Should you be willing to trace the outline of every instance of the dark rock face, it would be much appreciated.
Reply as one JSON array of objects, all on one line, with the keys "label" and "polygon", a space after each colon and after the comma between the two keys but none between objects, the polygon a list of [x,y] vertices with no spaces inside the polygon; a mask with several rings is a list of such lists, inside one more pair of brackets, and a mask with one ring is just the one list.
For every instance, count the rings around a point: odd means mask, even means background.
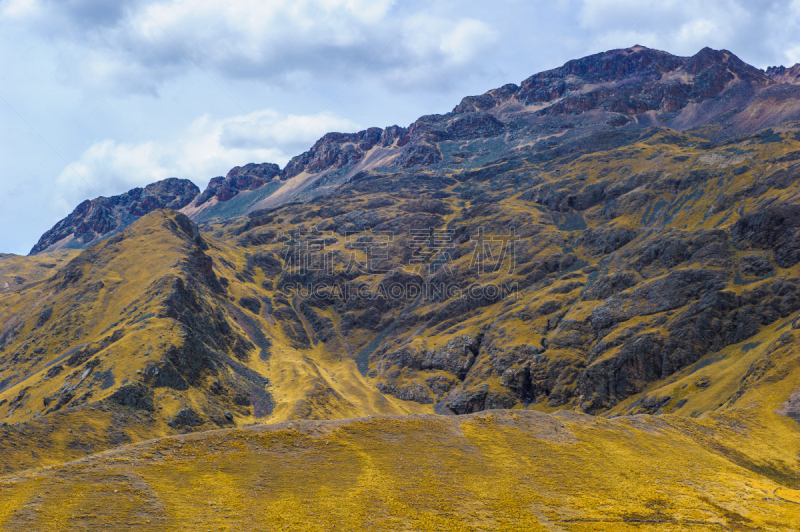
[{"label": "dark rock face", "polygon": [[[581,395],[581,408],[591,412],[611,406],[618,400],[641,391],[646,383],[667,377],[676,371],[695,362],[708,352],[716,352],[729,345],[740,343],[757,334],[761,325],[767,325],[800,309],[800,301],[792,294],[797,281],[789,282],[780,280],[766,286],[762,286],[738,296],[731,292],[719,290],[719,286],[708,284],[709,279],[691,289],[704,288],[705,292],[668,323],[666,336],[654,333],[635,334],[622,340],[621,347],[615,356],[601,360],[589,366],[581,374],[578,385]],[[615,345],[600,342],[592,353],[597,357]],[[663,308],[671,306],[668,302]]]},{"label": "dark rock face", "polygon": [[794,84],[800,84],[800,62],[792,67],[776,66],[768,67],[766,71],[767,75],[776,81],[783,83]]},{"label": "dark rock face", "polygon": [[97,239],[114,231],[125,227],[138,218],[159,209],[180,209],[188,205],[201,191],[189,180],[170,178],[149,185],[144,188],[135,188],[122,195],[109,197],[101,197],[83,202],[67,217],[58,222],[54,227],[45,233],[31,250],[31,254],[40,253],[67,238],[72,237],[69,247],[86,247]]},{"label": "dark rock face", "polygon": [[788,268],[800,261],[800,206],[791,204],[780,204],[743,216],[731,229],[731,234],[735,242],[740,246],[773,251],[777,265],[782,268]]},{"label": "dark rock face", "polygon": [[228,172],[226,179],[236,186],[241,189],[249,189],[256,188],[265,182],[270,180],[279,174],[279,169],[278,165],[270,163],[264,163],[258,164],[254,163],[250,163],[244,166],[239,166],[235,167]]},{"label": "dark rock face", "polygon": [[40,313],[36,325],[37,328],[42,326],[49,320],[52,315],[52,311],[53,311],[52,307],[48,307]]},{"label": "dark rock face", "polygon": [[624,228],[608,227],[609,228],[587,229],[581,236],[583,244],[588,246],[593,249],[596,254],[602,255],[611,253],[621,248],[633,240],[637,235],[636,231],[628,228]]},{"label": "dark rock face", "polygon": [[315,143],[310,150],[292,159],[281,172],[281,179],[289,179],[304,171],[312,174],[349,167],[361,161],[368,152],[375,147],[402,149],[400,153],[393,163],[402,168],[409,168],[417,166],[429,166],[442,161],[442,155],[435,143],[444,140],[468,140],[498,136],[505,131],[505,125],[492,115],[487,113],[477,113],[472,115],[456,116],[431,115],[419,119],[407,129],[397,126],[392,126],[385,129],[372,128],[356,133],[328,133]]},{"label": "dark rock face", "polygon": [[374,127],[357,133],[328,133],[315,143],[313,147],[308,151],[291,159],[283,170],[282,179],[288,179],[297,175],[304,171],[311,173],[317,173],[330,168],[337,169],[360,161],[367,152],[380,142],[386,142],[394,136],[400,133],[398,129],[386,134],[382,129]]},{"label": "dark rock face", "polygon": [[762,255],[749,255],[741,258],[740,264],[741,270],[744,275],[751,276],[762,277],[774,270],[768,259]]},{"label": "dark rock face", "polygon": [[[606,190],[608,183],[604,181],[584,186],[583,180],[579,178],[567,178],[560,180],[535,186],[522,195],[521,199],[539,204],[552,211],[563,212],[583,211],[604,202],[608,197]],[[619,191],[610,191],[613,198],[620,194]],[[634,233],[628,240],[635,236]],[[621,230],[616,231],[622,234]]]},{"label": "dark rock face", "polygon": [[377,389],[382,393],[390,394],[403,400],[415,401],[421,404],[431,404],[435,401],[427,387],[419,383],[411,383],[397,386],[391,383],[386,383],[382,382],[377,385]]},{"label": "dark rock face", "polygon": [[111,402],[138,410],[145,410],[151,412],[155,410],[153,401],[154,393],[151,387],[141,384],[134,384],[120,387],[108,398]]},{"label": "dark rock face", "polygon": [[202,205],[213,197],[222,202],[228,201],[244,190],[254,190],[264,185],[282,173],[277,164],[265,163],[250,163],[242,167],[238,166],[229,171],[226,177],[218,177],[212,178],[204,192],[197,198],[195,205]]},{"label": "dark rock face", "polygon": [[408,129],[395,125],[383,129],[379,141],[380,146],[385,147],[392,146],[395,142],[399,146],[403,146],[407,141]]},{"label": "dark rock face", "polygon": [[501,134],[504,130],[504,125],[496,118],[492,114],[476,112],[459,117],[450,122],[445,129],[448,139],[453,140],[464,140],[480,138],[490,138]]},{"label": "dark rock face", "polygon": [[436,163],[442,161],[442,156],[437,147],[422,144],[420,145],[411,146],[403,153],[398,157],[397,162],[402,168],[408,168],[418,166],[428,166]]},{"label": "dark rock face", "polygon": [[255,265],[263,270],[266,277],[274,277],[280,274],[283,268],[283,263],[279,260],[275,254],[269,253],[257,253],[254,257]]},{"label": "dark rock face", "polygon": [[254,297],[242,297],[240,300],[240,305],[244,308],[255,314],[259,314],[261,310],[262,305],[260,300]]},{"label": "dark rock face", "polygon": [[336,335],[333,322],[330,318],[321,315],[309,305],[304,303],[300,305],[300,310],[308,321],[314,333],[314,336],[317,341],[326,342],[335,337]]},{"label": "dark rock face", "polygon": [[63,365],[58,364],[48,369],[46,376],[49,378],[53,378],[60,374],[64,369]]},{"label": "dark rock face", "polygon": [[593,310],[591,319],[593,327],[598,330],[607,328],[619,322],[638,316],[655,314],[679,308],[706,292],[723,289],[728,276],[727,272],[685,269],[672,271],[669,275],[640,285],[630,292],[624,292],[613,297],[602,305]]},{"label": "dark rock face", "polygon": [[[563,101],[547,109],[546,114],[566,114],[589,111],[597,108],[621,114],[636,114],[648,111],[672,112],[683,108],[691,102],[701,102],[719,94],[736,75],[742,80],[769,83],[770,79],[761,71],[748,65],[726,51],[717,51],[706,48],[689,58],[681,58],[659,51],[636,47],[625,50],[615,50],[568,62],[563,67],[532,76],[523,82],[515,97],[528,104],[547,102],[564,97]],[[583,88],[589,85],[598,87],[588,90]]]},{"label": "dark rock face", "polygon": [[453,113],[466,113],[489,110],[508,100],[516,94],[520,89],[518,85],[513,84],[507,84],[500,88],[488,92],[483,95],[477,96],[469,96],[462,99],[461,103],[453,109]]},{"label": "dark rock face", "polygon": [[196,411],[190,408],[185,408],[178,411],[172,419],[170,420],[169,425],[174,428],[189,428],[202,425],[205,421]]},{"label": "dark rock face", "polygon": [[635,285],[640,281],[634,272],[624,271],[619,271],[599,278],[586,295],[584,299],[604,300]]},{"label": "dark rock face", "polygon": [[682,109],[690,103],[699,103],[715,97],[734,79],[767,85],[773,82],[771,78],[783,80],[792,76],[787,70],[773,69],[766,73],[748,65],[729,52],[705,48],[692,57],[679,57],[663,52],[638,46],[627,49],[613,50],[567,62],[564,66],[532,76],[518,86],[511,84],[479,96],[466,97],[454,108],[453,113],[470,113],[488,110],[507,102],[517,102],[527,105],[558,102],[541,111],[544,115],[563,115],[578,114],[598,109],[617,114],[612,125],[624,125],[630,121],[624,116],[651,111],[669,113]]},{"label": "dark rock face", "polygon": [[286,336],[291,340],[304,347],[309,347],[311,342],[301,320],[293,308],[287,305],[278,305],[274,310],[272,315],[281,325]]},{"label": "dark rock face", "polygon": [[388,368],[395,366],[418,370],[444,370],[463,380],[474,363],[481,341],[481,336],[474,337],[466,336],[452,340],[439,349],[421,352],[410,348],[402,348],[382,356],[383,367]]},{"label": "dark rock face", "polygon": [[447,403],[447,407],[453,412],[457,414],[465,414],[472,413],[488,409],[502,409],[511,407],[518,401],[510,394],[493,391],[479,390],[465,390],[456,395]]}]

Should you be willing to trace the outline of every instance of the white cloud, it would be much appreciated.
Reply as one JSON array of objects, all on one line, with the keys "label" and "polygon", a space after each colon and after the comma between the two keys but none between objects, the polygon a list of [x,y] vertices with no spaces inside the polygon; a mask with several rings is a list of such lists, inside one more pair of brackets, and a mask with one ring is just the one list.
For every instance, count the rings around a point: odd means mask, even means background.
[{"label": "white cloud", "polygon": [[359,125],[349,120],[343,119],[329,113],[323,113],[317,116],[283,115],[273,110],[264,110],[253,113],[249,116],[238,116],[227,119],[220,124],[220,144],[227,149],[247,149],[258,146],[276,146],[278,153],[275,160],[283,164],[289,160],[283,150],[292,153],[300,150],[298,144],[305,145],[316,140],[326,133],[332,131],[356,131],[360,129]]},{"label": "white cloud", "polygon": [[319,78],[350,80],[358,72],[384,80],[392,87],[400,77],[407,83],[429,83],[434,76],[475,73],[469,65],[496,42],[496,32],[485,22],[467,17],[440,17],[391,0],[204,0],[155,0],[148,3],[124,0],[107,7],[106,0],[41,1],[46,3],[46,9],[29,11],[28,21],[32,29],[68,44],[69,54],[78,64],[69,63],[69,70],[97,84],[119,79],[147,57],[132,77],[128,90],[152,91],[161,84],[196,67],[194,62],[226,77],[264,80],[273,86],[290,85],[308,72]]},{"label": "white cloud", "polygon": [[744,60],[762,68],[773,62],[777,56],[786,56],[787,43],[798,43],[798,11],[800,4],[797,0],[724,0],[708,1],[700,4],[675,0],[664,0],[657,2],[640,2],[633,0],[582,0],[575,19],[587,33],[590,48],[595,52],[639,44],[681,55],[692,55],[706,46],[718,49],[725,48],[740,56]]},{"label": "white cloud", "polygon": [[13,18],[28,16],[36,12],[38,6],[35,0],[6,0],[0,4],[2,8],[0,11],[4,17]]},{"label": "white cloud", "polygon": [[54,195],[57,209],[69,212],[80,200],[100,194],[108,196],[172,176],[190,179],[202,188],[211,177],[225,174],[231,167],[251,162],[273,162],[283,166],[292,154],[309,145],[328,131],[357,131],[361,127],[353,122],[327,113],[317,116],[282,115],[274,110],[262,110],[247,116],[235,116],[217,120],[204,116],[191,123],[167,143],[151,141],[134,144],[109,140],[96,142],[83,152],[79,158],[65,167],[56,180]]},{"label": "white cloud", "polygon": [[786,57],[788,65],[794,65],[800,62],[800,45],[789,48],[785,51],[784,56]]},{"label": "white cloud", "polygon": [[465,19],[460,21],[450,30],[441,37],[441,50],[450,61],[457,64],[467,63],[476,56],[484,49],[496,41],[496,34],[486,23],[474,19]]}]

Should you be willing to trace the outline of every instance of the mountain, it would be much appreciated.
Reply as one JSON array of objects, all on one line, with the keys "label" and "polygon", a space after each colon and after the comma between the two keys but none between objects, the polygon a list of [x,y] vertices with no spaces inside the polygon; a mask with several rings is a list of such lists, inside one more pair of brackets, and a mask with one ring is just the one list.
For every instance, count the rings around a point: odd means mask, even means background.
[{"label": "mountain", "polygon": [[[0,256],[0,465],[8,481],[0,487],[10,504],[0,514],[3,526],[33,528],[51,518],[67,527],[95,528],[107,520],[152,529],[229,521],[233,527],[424,529],[515,527],[554,530],[688,529],[795,530],[800,522],[800,400],[797,338],[800,321],[800,94],[780,70],[760,71],[725,51],[705,49],[688,59],[638,46],[591,56],[460,102],[450,114],[423,116],[408,127],[373,128],[357,133],[330,133],[284,167],[251,163],[212,180],[205,192],[177,180],[96,203],[107,216],[62,222],[32,257]],[[108,220],[113,230],[92,229],[76,251],[72,229],[90,219]],[[135,214],[131,197],[157,197],[171,207]],[[62,513],[56,502],[80,485],[81,499]]]},{"label": "mountain", "polygon": [[783,66],[769,67],[766,72],[773,79],[779,82],[791,84],[800,84],[800,63],[793,65],[793,67],[787,68]]},{"label": "mountain", "polygon": [[[380,168],[440,170],[449,167],[475,167],[492,160],[497,153],[535,146],[543,151],[555,143],[593,142],[598,135],[610,139],[651,127],[666,127],[680,131],[695,130],[715,142],[800,118],[800,90],[785,85],[796,81],[797,68],[772,67],[766,72],[748,65],[729,52],[705,48],[692,57],[680,57],[639,46],[610,51],[568,62],[562,67],[531,76],[519,85],[509,84],[479,96],[466,97],[449,114],[424,116],[406,128],[395,125],[384,129],[375,127],[355,133],[328,133],[308,151],[291,159],[283,170],[271,163],[251,164],[233,168],[225,177],[214,177],[202,194],[185,184],[169,181],[176,190],[165,190],[180,200],[144,191],[161,199],[151,200],[156,207],[180,209],[196,221],[232,218],[291,201],[304,201],[332,192],[361,172]],[[138,188],[125,195],[82,203],[75,212],[46,233],[32,250],[33,254],[63,246],[84,247],[98,238],[128,224],[130,220],[152,210],[136,208]],[[482,158],[452,147],[480,139],[492,143],[496,154]]]},{"label": "mountain", "polygon": [[[90,418],[94,431],[68,443],[49,440],[44,445],[56,445],[49,453],[61,458],[83,456],[86,450],[98,451],[118,443],[200,427],[224,427],[271,418],[346,418],[369,412],[396,414],[404,411],[360,379],[354,366],[331,359],[313,360],[289,348],[279,331],[271,332],[268,297],[235,279],[243,274],[253,282],[252,258],[246,261],[236,249],[201,234],[186,216],[174,211],[156,210],[110,238],[102,240],[56,269],[52,277],[14,286],[2,293],[0,403],[5,422],[30,420],[34,428],[48,422],[71,428],[77,420]],[[14,439],[1,441],[6,468],[37,463],[29,456],[15,456]],[[341,385],[355,386],[355,391],[334,391],[327,382],[334,374]],[[287,392],[299,395],[292,400],[284,399]],[[294,377],[282,375],[291,366]]]},{"label": "mountain", "polygon": [[135,188],[121,195],[109,197],[101,197],[83,202],[67,217],[60,221],[43,235],[31,251],[31,255],[49,251],[53,251],[64,248],[85,248],[99,238],[117,232],[142,216],[159,209],[181,209],[190,203],[200,192],[196,185],[185,179],[170,178],[148,185],[144,188]]},{"label": "mountain", "polygon": [[[218,237],[237,244],[255,257],[286,255],[285,235],[321,233],[328,240],[331,270],[276,271],[268,285],[279,293],[295,293],[300,312],[313,330],[296,336],[296,346],[312,346],[314,338],[336,352],[341,342],[354,344],[356,361],[383,393],[458,413],[533,405],[549,408],[577,407],[590,413],[613,409],[633,413],[677,410],[690,415],[698,406],[687,393],[661,392],[640,396],[653,382],[685,379],[687,384],[716,371],[711,359],[724,366],[723,355],[794,315],[800,308],[795,297],[798,261],[796,183],[800,147],[797,124],[715,144],[697,136],[656,127],[591,143],[557,145],[548,151],[522,150],[500,157],[483,168],[455,173],[392,172],[363,174],[332,194],[314,200],[251,213],[247,220],[207,226]],[[378,268],[385,273],[347,271],[353,254],[346,235],[355,231],[393,234]],[[446,238],[447,266],[437,268],[430,255],[416,264],[414,247],[434,249],[426,240],[419,245],[411,232],[431,229]],[[511,234],[516,240],[513,258],[480,272],[474,265],[477,246],[487,246],[488,256],[500,258]],[[361,283],[371,288],[363,297],[339,296]],[[698,374],[686,369],[706,357],[708,368]],[[419,287],[389,294],[390,285]],[[297,322],[278,320],[288,334]],[[420,294],[430,286],[448,290]],[[693,387],[707,395],[714,387]],[[762,351],[747,351],[746,359]],[[483,232],[488,242],[476,241]]]}]

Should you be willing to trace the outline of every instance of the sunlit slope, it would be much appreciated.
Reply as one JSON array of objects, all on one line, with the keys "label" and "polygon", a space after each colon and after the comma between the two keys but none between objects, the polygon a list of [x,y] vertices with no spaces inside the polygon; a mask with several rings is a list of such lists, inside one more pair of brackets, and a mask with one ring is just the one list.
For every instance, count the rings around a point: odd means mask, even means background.
[{"label": "sunlit slope", "polygon": [[[24,286],[19,290],[0,295],[0,318],[2,334],[4,418],[12,422],[30,418],[34,413],[42,414],[61,402],[61,406],[82,401],[76,395],[83,391],[85,401],[99,399],[144,368],[147,361],[157,357],[158,352],[174,341],[173,324],[158,312],[168,293],[157,289],[158,282],[181,273],[181,263],[186,257],[183,247],[188,238],[163,226],[168,222],[177,227],[164,213],[146,218],[134,228],[108,241],[94,246],[58,269],[51,278]],[[62,392],[68,380],[96,381],[102,372],[104,384],[98,388],[89,384],[73,387],[69,401]],[[139,300],[144,295],[152,296],[146,302]],[[45,397],[56,400],[46,405]],[[32,257],[25,260],[36,261],[41,257]]]},{"label": "sunlit slope", "polygon": [[[86,460],[0,480],[0,524],[6,530],[94,530],[110,526],[117,530],[183,530],[190,528],[221,530],[541,530],[564,531],[619,530],[796,530],[800,525],[797,484],[750,471],[725,454],[730,450],[723,441],[735,433],[743,436],[751,427],[745,423],[702,425],[690,420],[644,416],[611,420],[564,412],[553,416],[535,412],[492,411],[455,418],[427,416],[373,418],[322,422],[307,421],[174,437],[111,451]],[[784,442],[785,456],[792,456],[791,470],[797,472],[798,439]],[[744,456],[754,449],[744,446],[735,451]]]},{"label": "sunlit slope", "polygon": [[57,252],[41,254],[37,256],[23,256],[11,254],[0,254],[0,293],[11,290],[20,290],[25,284],[41,280],[52,276],[58,269],[66,264],[71,259],[80,253],[76,250],[63,250]]},{"label": "sunlit slope", "polygon": [[[144,218],[132,228],[85,251],[57,269],[52,277],[0,295],[0,325],[2,329],[0,419],[8,425],[0,444],[3,449],[3,469],[10,470],[45,463],[57,463],[120,444],[169,433],[166,422],[180,407],[182,402],[177,396],[160,394],[162,401],[154,402],[152,390],[142,386],[143,372],[171,349],[181,347],[183,340],[178,322],[165,314],[175,281],[187,277],[189,251],[194,245],[192,235],[179,226],[174,215],[162,212]],[[47,255],[24,258],[30,263],[41,262]]]},{"label": "sunlit slope", "polygon": [[[385,398],[358,373],[354,361],[320,351],[298,351],[287,344],[278,326],[247,303],[252,291],[238,278],[248,262],[240,251],[201,236],[186,216],[170,211],[158,211],[140,219],[128,229],[64,262],[49,279],[23,283],[0,293],[0,406],[2,469],[8,471],[45,464],[58,463],[123,444],[164,435],[261,421],[306,418],[346,418],[378,413],[393,414],[423,411],[422,405]],[[49,255],[13,259],[17,274],[49,260]]]},{"label": "sunlit slope", "polygon": [[315,328],[302,311],[302,301],[291,300],[275,287],[285,267],[279,255],[255,258],[248,249],[220,241],[208,235],[209,242],[214,242],[207,253],[213,258],[215,270],[225,286],[228,299],[226,309],[259,350],[260,370],[270,381],[270,390],[274,406],[272,412],[263,420],[272,422],[293,419],[337,419],[374,414],[394,414],[432,412],[429,406],[385,396],[376,389],[373,382],[360,374],[353,357],[360,345],[340,335],[331,334],[326,342],[319,342],[315,336]]}]

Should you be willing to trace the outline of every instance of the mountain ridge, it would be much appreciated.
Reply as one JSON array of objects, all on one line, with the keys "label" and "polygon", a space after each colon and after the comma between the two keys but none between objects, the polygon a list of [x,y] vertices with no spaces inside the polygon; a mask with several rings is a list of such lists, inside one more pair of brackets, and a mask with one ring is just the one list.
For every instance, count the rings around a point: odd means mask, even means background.
[{"label": "mountain ridge", "polygon": [[[160,207],[180,209],[195,219],[213,217],[215,208],[243,194],[236,202],[244,205],[230,209],[220,209],[222,218],[243,215],[251,211],[302,198],[308,199],[331,191],[361,171],[387,164],[407,168],[428,166],[442,162],[442,155],[435,145],[443,140],[508,134],[508,127],[494,115],[504,116],[501,107],[517,106],[540,117],[584,114],[600,110],[606,113],[609,126],[626,128],[649,127],[662,124],[680,130],[695,128],[712,123],[743,104],[758,104],[758,94],[768,87],[797,82],[797,68],[771,67],[764,71],[748,65],[728,51],[705,48],[692,57],[682,57],[636,45],[630,48],[604,52],[571,61],[560,67],[532,75],[518,85],[512,83],[478,96],[467,96],[446,115],[432,115],[421,117],[407,128],[394,125],[384,129],[375,127],[354,133],[329,133],[320,138],[309,150],[292,158],[283,169],[271,163],[252,163],[231,169],[226,176],[212,178],[207,187],[188,201],[188,192],[182,196],[181,204],[165,204]],[[35,254],[65,246],[84,247],[93,240],[127,225],[106,212],[109,207],[99,208],[85,202],[45,234],[30,252]],[[770,104],[774,106],[774,100],[793,102],[788,114],[754,123],[752,119],[726,117],[729,131],[718,132],[716,136],[721,139],[790,119],[800,119],[796,95],[772,91]],[[687,107],[700,107],[724,91],[732,95],[724,108],[686,111]],[[448,116],[466,115],[479,114],[448,121],[444,129],[437,126]],[[732,82],[749,85],[746,89],[729,90]],[[110,201],[125,201],[125,193]],[[761,108],[748,114],[764,114]],[[78,212],[85,207],[89,214]],[[106,203],[99,197],[95,203]],[[126,194],[136,194],[136,188]],[[521,115],[514,120],[526,119]]]},{"label": "mountain ridge", "polygon": [[155,209],[140,217],[128,216],[131,202],[107,214],[118,227],[80,249],[61,249],[24,257],[0,255],[0,447],[0,527],[35,528],[46,522],[91,529],[109,522],[148,530],[210,523],[228,529],[273,527],[462,530],[468,527],[549,530],[794,530],[800,520],[800,405],[800,88],[745,65],[728,52],[706,49],[687,59],[636,46],[591,56],[460,102],[452,113],[422,116],[407,128],[326,135],[284,169],[264,163],[236,167],[195,196],[170,194],[181,210]]},{"label": "mountain ridge", "polygon": [[70,215],[60,221],[43,235],[32,249],[30,255],[65,248],[85,248],[99,238],[112,234],[129,225],[132,221],[158,209],[181,209],[194,200],[200,192],[199,188],[189,180],[172,177],[148,185],[143,188],[136,187],[123,194],[109,197],[102,197],[80,203]]}]

